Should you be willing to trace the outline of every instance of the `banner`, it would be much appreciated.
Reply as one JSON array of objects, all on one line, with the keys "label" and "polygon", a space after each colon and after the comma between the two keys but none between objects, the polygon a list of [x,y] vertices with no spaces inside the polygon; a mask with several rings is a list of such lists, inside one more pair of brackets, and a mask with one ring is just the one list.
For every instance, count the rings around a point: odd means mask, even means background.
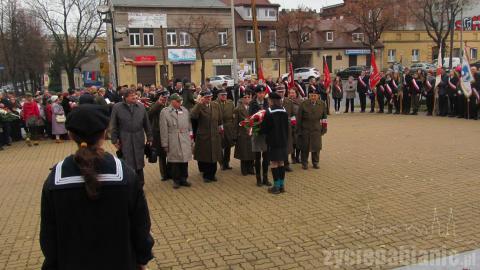
[{"label": "banner", "polygon": [[442,67],[442,53],[441,48],[440,46],[438,57],[437,65],[436,78],[435,85],[434,89],[437,88],[440,83],[442,78],[441,79]]},{"label": "banner", "polygon": [[463,60],[461,68],[461,88],[464,93],[464,94],[468,99],[472,94],[472,89],[471,84],[474,79],[472,74],[471,71],[470,66],[466,52],[465,48],[463,54]]},{"label": "banner", "polygon": [[372,51],[371,58],[371,74],[369,80],[370,88],[373,89],[379,82],[381,78],[380,75],[378,68],[376,64],[375,57],[375,55]]},{"label": "banner", "polygon": [[331,78],[329,68],[327,62],[325,58],[325,56],[323,56],[323,64],[324,82],[324,86],[326,90],[328,89],[331,83]]}]

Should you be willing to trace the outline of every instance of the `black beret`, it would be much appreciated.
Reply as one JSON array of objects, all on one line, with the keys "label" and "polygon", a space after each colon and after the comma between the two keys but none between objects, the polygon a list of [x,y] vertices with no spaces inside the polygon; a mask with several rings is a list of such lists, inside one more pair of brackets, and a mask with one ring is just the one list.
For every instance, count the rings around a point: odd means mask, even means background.
[{"label": "black beret", "polygon": [[89,93],[86,93],[84,94],[79,97],[79,103],[80,105],[85,104],[94,104],[95,102],[95,100],[94,96]]},{"label": "black beret", "polygon": [[274,92],[270,93],[269,94],[269,99],[281,99],[281,96],[278,94]]},{"label": "black beret", "polygon": [[319,88],[315,88],[311,90],[310,89],[309,94],[315,94],[320,95],[321,93]]},{"label": "black beret", "polygon": [[164,97],[168,97],[170,96],[170,92],[166,89],[163,90],[158,93],[160,97],[161,96]]},{"label": "black beret", "polygon": [[76,135],[84,139],[88,139],[93,135],[97,134],[107,129],[109,125],[110,120],[109,113],[108,109],[104,106],[91,104],[84,104],[86,105],[79,106],[75,108],[68,114],[65,125],[67,130],[72,132]]},{"label": "black beret", "polygon": [[267,88],[263,85],[260,85],[260,84],[256,86],[255,91],[256,93],[260,92],[264,92],[266,89]]},{"label": "black beret", "polygon": [[227,91],[224,89],[222,89],[218,91],[219,96],[220,95],[225,94],[227,94]]}]

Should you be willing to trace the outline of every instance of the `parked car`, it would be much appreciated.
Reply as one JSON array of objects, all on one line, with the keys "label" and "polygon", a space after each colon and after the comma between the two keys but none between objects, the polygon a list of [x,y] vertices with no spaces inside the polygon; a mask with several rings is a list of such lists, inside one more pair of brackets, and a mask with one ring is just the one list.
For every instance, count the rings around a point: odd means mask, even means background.
[{"label": "parked car", "polygon": [[[461,61],[459,57],[453,57],[452,60],[452,67],[455,67],[461,64]],[[443,66],[444,68],[448,68],[449,66],[449,62],[450,58],[449,57],[445,57],[443,62]],[[437,66],[438,60],[436,59],[434,59],[432,64],[435,66]]]},{"label": "parked car", "polygon": [[360,76],[362,71],[367,70],[367,67],[365,66],[351,66],[337,73],[337,76],[340,76],[342,80],[346,80],[351,76],[355,77],[353,78],[357,78]]},{"label": "parked car", "polygon": [[218,88],[222,86],[226,81],[228,87],[233,86],[234,86],[234,80],[231,76],[227,75],[218,75],[209,78],[211,83],[213,87],[217,87]]},{"label": "parked car", "polygon": [[[304,81],[308,81],[313,78],[317,79],[320,77],[320,73],[318,69],[311,67],[300,67],[302,68],[298,68],[294,69],[294,79],[297,80],[299,76]],[[282,75],[282,80],[283,80],[288,77],[288,75],[290,74],[286,73]]]},{"label": "parked car", "polygon": [[421,62],[423,63],[416,63],[411,65],[410,68],[411,73],[414,73],[418,71],[416,70],[421,70],[426,72],[426,71],[430,69],[434,69],[435,71],[436,67],[432,64],[428,63]]}]

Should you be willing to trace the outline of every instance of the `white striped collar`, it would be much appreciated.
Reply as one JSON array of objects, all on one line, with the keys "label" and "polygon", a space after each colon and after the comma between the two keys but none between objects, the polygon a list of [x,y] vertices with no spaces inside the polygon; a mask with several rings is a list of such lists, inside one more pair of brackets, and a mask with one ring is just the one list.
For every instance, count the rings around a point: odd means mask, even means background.
[{"label": "white striped collar", "polygon": [[271,110],[271,108],[268,108],[268,109],[270,113],[281,112],[285,112],[287,111],[283,108],[275,109],[276,110]]},{"label": "white striped collar", "polygon": [[[55,186],[58,186],[72,184],[84,183],[84,180],[82,176],[76,176],[62,177],[62,167],[64,160],[57,164],[55,171],[55,177],[54,182]],[[118,158],[114,157],[116,168],[116,174],[99,174],[97,177],[98,181],[103,182],[120,182],[124,179],[122,164]]]}]

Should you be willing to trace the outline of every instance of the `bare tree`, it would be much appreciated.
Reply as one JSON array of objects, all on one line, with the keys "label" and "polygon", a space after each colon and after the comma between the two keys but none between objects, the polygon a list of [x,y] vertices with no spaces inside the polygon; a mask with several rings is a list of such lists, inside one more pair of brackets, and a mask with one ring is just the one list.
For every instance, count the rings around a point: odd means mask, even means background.
[{"label": "bare tree", "polygon": [[311,35],[314,30],[315,21],[315,16],[313,12],[303,7],[299,7],[297,10],[281,13],[279,19],[277,26],[277,31],[279,34],[279,38],[280,42],[277,43],[277,46],[285,49],[292,62],[296,64],[298,62],[306,43],[311,39]]},{"label": "bare tree", "polygon": [[403,9],[399,8],[396,0],[363,0],[359,1],[352,1],[346,9],[346,12],[349,20],[361,27],[366,37],[363,43],[373,51],[375,46],[385,31],[393,29],[395,26],[403,24],[405,16]]},{"label": "bare tree", "polygon": [[[420,21],[422,22],[429,36],[434,42],[437,48],[441,48],[442,55],[438,55],[438,58],[442,59],[446,54],[446,42],[449,36],[451,37],[450,52],[450,56],[452,55],[453,45],[453,35],[455,18],[460,11],[463,5],[467,4],[467,1],[457,0],[412,0],[409,4],[409,9],[414,16]],[[451,68],[452,63],[451,58],[449,64]]]},{"label": "bare tree", "polygon": [[[189,18],[179,21],[178,24],[180,29],[188,34],[192,41],[192,46],[195,47],[199,54],[201,61],[201,83],[204,84],[205,82],[205,76],[206,54],[214,51],[225,45],[220,42],[217,36],[219,31],[224,31],[226,27],[222,27],[219,21],[212,18],[208,18],[201,16],[190,16]],[[229,40],[229,35],[228,33],[225,41]]]},{"label": "bare tree", "polygon": [[46,59],[45,50],[46,42],[41,30],[39,22],[30,16],[30,11],[19,6],[17,0],[0,0],[0,48],[1,60],[5,65],[8,74],[8,78],[12,83],[15,90],[18,90],[18,85],[22,84],[22,89],[26,89],[29,81],[31,90],[39,87],[41,83],[41,76],[44,71],[44,66]]},{"label": "bare tree", "polygon": [[31,0],[31,7],[34,12],[34,15],[42,21],[49,32],[54,42],[60,56],[62,65],[67,73],[69,86],[71,88],[75,88],[74,71],[77,67],[81,59],[85,57],[90,47],[98,37],[104,33],[101,17],[97,12],[97,6],[104,3],[104,0]]}]

